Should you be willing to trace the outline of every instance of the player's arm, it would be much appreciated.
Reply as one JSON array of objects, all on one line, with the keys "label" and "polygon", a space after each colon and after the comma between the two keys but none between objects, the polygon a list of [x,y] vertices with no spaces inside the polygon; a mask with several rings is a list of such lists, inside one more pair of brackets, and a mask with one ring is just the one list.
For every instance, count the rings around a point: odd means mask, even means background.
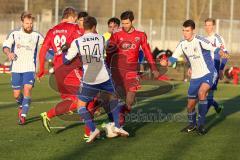
[{"label": "player's arm", "polygon": [[[226,58],[222,58],[220,66],[220,71],[223,71],[228,59]],[[221,40],[222,42],[220,47],[226,54],[230,54],[229,53],[225,47],[225,42],[223,38],[221,36]]]},{"label": "player's arm", "polygon": [[170,66],[171,66],[175,63],[176,63],[179,57],[183,55],[183,49],[182,51],[181,41],[176,48],[172,56],[167,59],[164,59],[160,60],[160,64],[165,67]]},{"label": "player's arm", "polygon": [[14,32],[13,32],[11,33],[10,33],[6,39],[3,44],[3,51],[7,56],[10,62],[11,61],[15,59],[15,54],[11,52],[12,45],[14,44]]},{"label": "player's arm", "polygon": [[203,38],[200,40],[199,41],[201,45],[204,49],[209,50],[213,52],[215,53],[213,54],[219,54],[221,58],[229,58],[229,55],[224,52],[223,49],[213,46],[209,41]]},{"label": "player's arm", "polygon": [[78,53],[80,53],[79,44],[77,39],[75,40],[71,43],[70,47],[67,52],[68,53],[63,53],[63,58],[64,64],[69,64],[73,58],[77,56]]},{"label": "player's arm", "polygon": [[44,40],[39,53],[39,58],[38,60],[39,64],[39,68],[37,76],[39,78],[41,78],[44,74],[45,58],[48,50],[49,50],[51,42],[51,35],[50,30],[47,34],[45,39]]},{"label": "player's arm", "polygon": [[[38,40],[38,44],[37,45],[38,45],[38,47],[40,47],[41,48],[43,44],[44,41],[44,37],[43,37],[44,36],[39,33],[39,40]],[[39,68],[39,59],[38,58],[36,59],[36,63],[37,63],[37,68]],[[38,53],[39,54],[39,53]],[[38,57],[38,56],[37,56]]]},{"label": "player's arm", "polygon": [[112,56],[118,52],[117,40],[117,36],[116,34],[112,34],[109,40],[109,42],[106,47],[106,63],[108,66],[110,68]]},{"label": "player's arm", "polygon": [[144,33],[142,37],[141,44],[142,49],[146,58],[150,65],[150,67],[152,71],[152,74],[153,72],[155,78],[157,78],[159,75],[158,69],[157,69],[155,61],[154,61],[150,47],[147,41],[147,37],[145,33]]}]

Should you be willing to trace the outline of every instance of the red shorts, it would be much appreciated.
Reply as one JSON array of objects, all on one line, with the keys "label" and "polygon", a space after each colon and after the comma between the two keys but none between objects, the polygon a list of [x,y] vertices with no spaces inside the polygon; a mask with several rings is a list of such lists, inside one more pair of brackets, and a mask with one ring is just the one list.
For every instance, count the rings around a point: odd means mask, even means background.
[{"label": "red shorts", "polygon": [[139,77],[137,74],[137,72],[129,71],[122,71],[121,69],[121,73],[119,72],[112,72],[112,76],[114,83],[115,86],[117,91],[120,96],[126,96],[127,92],[135,92],[140,88],[140,84]]},{"label": "red shorts", "polygon": [[80,66],[76,66],[79,64],[73,63],[69,64],[71,65],[63,65],[55,69],[55,78],[56,84],[58,91],[60,94],[62,99],[71,99],[74,101],[78,99],[77,96],[81,82],[81,78],[83,73],[81,68],[77,68]]}]

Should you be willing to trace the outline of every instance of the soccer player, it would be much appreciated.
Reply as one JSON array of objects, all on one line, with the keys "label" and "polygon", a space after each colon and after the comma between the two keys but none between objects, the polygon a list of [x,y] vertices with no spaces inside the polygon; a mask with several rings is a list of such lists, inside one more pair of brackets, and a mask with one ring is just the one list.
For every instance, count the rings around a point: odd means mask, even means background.
[{"label": "soccer player", "polygon": [[[219,113],[222,111],[223,107],[224,106],[219,106],[219,104],[215,101],[214,96],[214,91],[217,90],[218,81],[219,79],[222,80],[224,75],[224,69],[226,62],[227,64],[227,58],[221,59],[218,54],[213,54],[215,53],[211,52],[211,55],[214,62],[215,68],[217,70],[218,76],[216,82],[212,87],[208,94],[208,98],[207,96],[208,102],[208,110],[213,105],[217,113]],[[212,44],[212,45],[223,49],[224,52],[228,53],[228,52],[225,47],[225,43],[223,38],[215,32],[215,23],[216,25],[215,19],[209,18],[208,17],[205,21],[205,30],[207,34],[207,37],[206,37]]]},{"label": "soccer player", "polygon": [[[106,59],[107,63],[111,68],[113,79],[117,89],[123,88],[123,93],[118,93],[124,95],[126,104],[123,112],[126,113],[130,112],[130,111],[135,99],[136,92],[140,86],[139,83],[138,70],[137,72],[138,65],[139,51],[141,47],[153,73],[155,78],[159,77],[159,73],[154,60],[151,52],[150,47],[147,41],[147,37],[145,33],[141,31],[136,30],[133,25],[134,15],[132,11],[124,11],[120,17],[122,26],[119,30],[112,34],[111,38],[110,38],[107,50],[107,55]],[[124,120],[122,116],[123,121],[121,122],[123,126]]]},{"label": "soccer player", "polygon": [[11,32],[6,39],[3,44],[3,51],[8,57],[8,58],[12,63],[11,71],[12,75],[12,81],[13,95],[17,102],[19,106],[18,110],[19,122],[20,125],[24,125],[26,122],[26,117],[30,106],[31,98],[31,91],[34,85],[35,80],[36,62],[37,52],[39,44],[42,44],[43,40],[43,36],[39,33],[33,30],[33,22],[34,18],[31,13],[27,12],[22,12],[21,17],[22,27]]},{"label": "soccer player", "polygon": [[188,116],[189,125],[181,131],[188,132],[193,132],[196,128],[196,115],[195,106],[198,101],[198,124],[197,131],[200,136],[206,133],[206,129],[204,128],[205,122],[205,118],[207,111],[208,104],[207,101],[207,94],[210,89],[213,85],[217,77],[217,73],[212,60],[211,56],[210,51],[215,52],[213,53],[218,54],[222,57],[226,56],[227,57],[225,53],[219,48],[215,47],[206,39],[198,35],[194,35],[195,28],[195,24],[193,20],[186,20],[183,24],[183,32],[184,40],[180,41],[177,47],[172,56],[169,60],[163,59],[159,62],[163,66],[169,66],[176,62],[178,58],[182,55],[184,55],[188,61],[191,67],[192,73],[191,75],[190,86],[188,90],[188,102],[187,106]]},{"label": "soccer player", "polygon": [[88,140],[85,142],[89,143],[93,141],[101,133],[96,127],[90,114],[86,108],[86,104],[92,100],[100,91],[108,93],[109,99],[109,104],[113,117],[115,125],[112,130],[119,135],[124,136],[130,135],[124,129],[120,127],[119,122],[119,113],[122,106],[119,102],[115,95],[115,90],[111,80],[111,77],[105,64],[103,55],[104,53],[104,40],[103,36],[99,35],[100,34],[95,33],[97,22],[95,18],[89,16],[84,19],[83,27],[84,25],[85,34],[81,37],[73,41],[65,57],[65,63],[68,63],[75,57],[79,54],[82,60],[83,64],[83,80],[82,78],[83,83],[80,90],[78,104],[78,112],[80,116],[84,119],[86,125],[91,129],[91,133]]},{"label": "soccer player", "polygon": [[103,35],[105,39],[106,44],[107,43],[113,33],[114,32],[118,30],[120,26],[120,20],[118,18],[114,17],[113,17],[109,19],[107,23],[108,27],[108,32],[105,32]]},{"label": "soccer player", "polygon": [[[80,30],[78,25],[75,23],[77,19],[77,13],[75,9],[71,7],[67,7],[63,12],[62,19],[61,23],[55,26],[49,30],[47,34],[41,49],[39,55],[40,66],[38,76],[40,79],[44,74],[44,70],[45,56],[50,47],[54,50],[54,62],[53,60],[55,74],[54,74],[58,89],[59,92],[63,101],[59,103],[56,107],[51,108],[48,112],[41,113],[42,121],[43,121],[43,125],[48,132],[51,132],[50,127],[50,120],[54,117],[77,109],[77,105],[76,103],[77,99],[76,95],[78,91],[82,75],[82,65],[79,58],[75,58],[69,66],[63,65],[62,48],[64,46],[70,46],[71,42],[75,39],[84,34]],[[85,136],[89,136],[90,132],[88,128],[85,128]],[[65,105],[67,100],[71,100],[72,102],[69,107]],[[90,102],[88,106],[94,105],[95,102]]]},{"label": "soccer player", "polygon": [[83,24],[84,18],[88,16],[88,13],[84,11],[82,11],[78,13],[78,16],[77,21],[80,29],[83,34],[84,32]]}]

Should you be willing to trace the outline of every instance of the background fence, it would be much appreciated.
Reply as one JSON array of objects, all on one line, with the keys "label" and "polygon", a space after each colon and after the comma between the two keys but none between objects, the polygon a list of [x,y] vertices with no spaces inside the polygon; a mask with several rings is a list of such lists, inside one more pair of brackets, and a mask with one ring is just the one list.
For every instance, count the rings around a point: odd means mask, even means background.
[{"label": "background fence", "polygon": [[[240,55],[240,42],[239,38],[240,32],[240,13],[237,8],[240,8],[240,1],[234,0],[47,0],[49,1],[41,0],[0,0],[1,5],[0,6],[0,45],[11,30],[21,25],[20,20],[20,14],[25,10],[29,10],[35,15],[36,19],[34,25],[36,30],[40,31],[44,35],[50,27],[59,22],[63,9],[68,6],[72,6],[81,11],[85,10],[89,12],[90,15],[97,17],[98,23],[98,32],[103,33],[107,31],[107,20],[113,16],[119,17],[122,11],[127,10],[132,10],[135,14],[135,26],[140,29],[146,32],[152,48],[157,47],[161,49],[169,49],[174,50],[177,44],[182,37],[182,22],[189,18],[195,20],[197,27],[197,32],[204,35],[204,20],[209,17],[217,19],[216,31],[225,38],[226,46],[231,53]],[[238,59],[233,59],[233,61],[238,61]]]}]

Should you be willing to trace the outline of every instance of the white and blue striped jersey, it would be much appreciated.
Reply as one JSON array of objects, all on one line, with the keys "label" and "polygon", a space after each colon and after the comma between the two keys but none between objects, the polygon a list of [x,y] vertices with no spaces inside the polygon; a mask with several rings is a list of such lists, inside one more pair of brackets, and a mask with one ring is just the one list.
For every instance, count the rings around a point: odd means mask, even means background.
[{"label": "white and blue striped jersey", "polygon": [[208,40],[201,36],[197,35],[195,35],[193,39],[190,41],[184,40],[180,41],[180,42],[177,47],[172,56],[174,59],[178,59],[181,55],[184,55],[189,63],[192,70],[192,73],[191,78],[194,79],[200,78],[212,72],[216,72],[213,61],[212,60],[210,52],[215,52],[218,48],[213,46]]},{"label": "white and blue striped jersey", "polygon": [[[224,37],[222,37],[219,35],[215,33],[215,34],[210,35],[212,36],[207,36],[206,39],[210,41],[213,46],[220,48],[222,47],[222,48],[224,52],[228,52],[226,48],[225,47],[225,42],[223,38]],[[215,55],[214,52],[211,52],[212,59],[214,60],[215,58],[216,53]]]},{"label": "white and blue striped jersey", "polygon": [[[212,44],[212,45],[222,49],[224,52],[228,53],[227,49],[225,47],[225,43],[223,38],[219,35],[215,33],[216,34],[212,34],[211,36],[206,37]],[[221,59],[219,54],[215,54],[214,52],[211,52],[211,55],[214,62],[215,67],[217,71],[225,69],[224,68],[226,63],[227,63],[227,59]]]},{"label": "white and blue striped jersey", "polygon": [[16,54],[17,58],[12,62],[11,71],[11,72],[18,73],[31,72],[35,72],[36,70],[36,62],[38,50],[38,46],[43,43],[44,38],[43,37],[40,33],[33,31],[32,33],[28,33],[24,32],[22,28],[21,28],[11,32],[7,37],[3,44],[3,48],[9,48],[12,53]]},{"label": "white and blue striped jersey", "polygon": [[64,57],[68,60],[72,60],[78,53],[80,54],[83,65],[83,82],[90,85],[99,84],[105,82],[110,79],[109,73],[104,61],[104,39],[102,35],[95,33],[87,33],[82,36],[74,40],[71,44],[70,48],[69,48],[66,56]]}]

